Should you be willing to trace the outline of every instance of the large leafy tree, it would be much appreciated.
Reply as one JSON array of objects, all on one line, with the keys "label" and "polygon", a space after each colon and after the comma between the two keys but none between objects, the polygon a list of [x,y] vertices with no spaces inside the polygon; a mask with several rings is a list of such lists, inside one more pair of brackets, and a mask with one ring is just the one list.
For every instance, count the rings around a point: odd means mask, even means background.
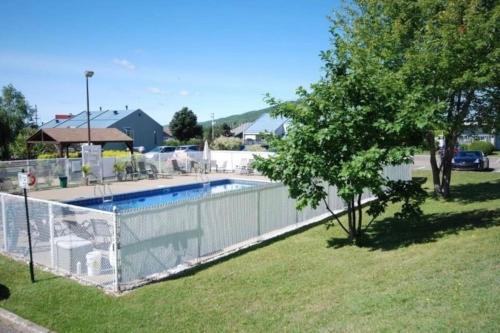
[{"label": "large leafy tree", "polygon": [[[351,11],[349,18],[354,20],[354,26],[362,37],[361,44],[371,49],[373,54],[386,69],[398,75],[402,80],[401,88],[406,90],[404,98],[408,107],[402,110],[408,119],[412,119],[425,134],[425,141],[429,150],[435,191],[445,197],[450,196],[451,172],[451,164],[457,139],[467,126],[482,127],[488,130],[499,129],[500,65],[500,2],[491,0],[420,0],[416,1],[396,0],[360,0],[356,11]],[[444,133],[445,148],[442,158],[436,158],[436,133]]]},{"label": "large leafy tree", "polygon": [[32,116],[34,111],[26,100],[23,94],[11,85],[8,85],[2,88],[2,94],[0,97],[0,158],[5,159],[10,159],[10,144],[15,141],[18,134],[24,127],[32,125]]},{"label": "large leafy tree", "polygon": [[[368,224],[384,210],[388,201],[405,201],[401,214],[419,214],[418,205],[425,196],[419,184],[409,181],[391,181],[382,174],[384,166],[405,163],[411,161],[412,147],[422,139],[412,120],[405,117],[403,111],[408,109],[404,82],[399,74],[388,69],[372,51],[372,46],[364,44],[365,32],[360,29],[360,21],[349,21],[339,18],[332,23],[332,49],[322,53],[325,71],[324,77],[309,89],[298,88],[298,103],[280,103],[273,99],[268,100],[275,107],[273,114],[289,118],[288,133],[283,139],[270,138],[270,144],[276,150],[276,155],[267,159],[256,157],[255,167],[271,179],[281,181],[288,186],[291,197],[296,198],[298,207],[310,206],[317,207],[321,202],[329,209],[335,220],[352,240],[356,240],[363,231],[362,195],[366,189],[379,196],[380,201],[372,203],[367,211],[372,218]],[[348,225],[343,225],[326,201],[328,185],[337,187],[337,193],[347,204]]]},{"label": "large leafy tree", "polygon": [[188,107],[183,107],[181,110],[175,113],[169,125],[170,128],[174,137],[180,141],[183,142],[193,138],[197,138],[202,136],[203,130],[201,126],[197,122],[197,118],[193,111],[187,108]]}]

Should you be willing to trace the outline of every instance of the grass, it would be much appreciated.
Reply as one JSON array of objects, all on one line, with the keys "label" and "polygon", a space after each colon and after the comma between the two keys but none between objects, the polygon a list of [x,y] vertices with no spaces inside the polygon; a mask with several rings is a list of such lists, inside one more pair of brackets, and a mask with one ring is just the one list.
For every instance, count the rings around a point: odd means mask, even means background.
[{"label": "grass", "polygon": [[[30,285],[26,266],[0,256],[0,299],[0,306],[58,332],[87,332],[276,331],[469,331],[494,332],[500,329],[500,173],[454,173],[453,199],[447,201],[430,199],[424,205],[424,220],[418,223],[396,221],[391,217],[397,207],[392,206],[385,216],[374,224],[361,247],[347,245],[338,227],[327,230],[320,225],[205,268],[190,275],[146,286],[118,298],[106,295],[94,288],[81,286],[73,281],[37,270],[38,282]],[[425,172],[418,172],[418,176],[430,176]]]}]

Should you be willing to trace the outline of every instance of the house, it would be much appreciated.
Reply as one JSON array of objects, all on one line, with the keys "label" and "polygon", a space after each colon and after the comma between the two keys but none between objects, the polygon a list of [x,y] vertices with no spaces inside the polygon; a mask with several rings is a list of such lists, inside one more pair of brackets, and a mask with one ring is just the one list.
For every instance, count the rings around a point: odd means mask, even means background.
[{"label": "house", "polygon": [[[142,146],[147,151],[162,143],[164,134],[162,125],[157,122],[140,109],[134,110],[102,110],[90,112],[90,128],[115,128],[120,130],[133,139],[133,146],[137,147]],[[82,112],[67,118],[55,117],[54,119],[42,125],[41,128],[87,128],[87,111]],[[105,146],[106,149],[118,149],[125,148],[124,144],[110,143]]]},{"label": "house", "polygon": [[265,113],[260,116],[257,120],[244,130],[242,135],[244,144],[250,145],[253,144],[261,144],[265,143],[262,137],[262,133],[266,133],[273,134],[279,137],[286,135],[286,127],[288,120],[282,117],[278,117],[274,118],[269,113]]},{"label": "house", "polygon": [[169,126],[163,126],[163,141],[166,141],[173,138],[173,135]]},{"label": "house", "polygon": [[495,148],[495,150],[500,150],[500,134],[496,133],[487,133],[480,129],[466,129],[458,138],[458,144],[468,144],[474,141],[481,141],[490,142]]},{"label": "house", "polygon": [[230,130],[233,137],[242,138],[243,136],[243,132],[251,126],[252,124],[251,122],[248,122],[241,124],[236,127]]}]

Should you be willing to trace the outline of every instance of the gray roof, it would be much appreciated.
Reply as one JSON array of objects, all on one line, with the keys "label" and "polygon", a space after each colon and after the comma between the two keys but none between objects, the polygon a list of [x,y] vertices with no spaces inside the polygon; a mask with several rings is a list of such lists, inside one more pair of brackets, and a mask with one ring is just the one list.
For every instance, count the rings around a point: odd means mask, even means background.
[{"label": "gray roof", "polygon": [[246,129],[252,125],[252,123],[251,122],[248,122],[241,124],[238,126],[232,129],[231,128],[231,133],[235,136],[242,134]]},{"label": "gray roof", "polygon": [[244,129],[244,134],[258,134],[263,132],[274,133],[282,127],[287,121],[287,119],[283,117],[278,117],[274,118],[268,113],[266,113],[261,116],[250,126],[245,130]]},{"label": "gray roof", "polygon": [[[111,126],[118,121],[126,117],[136,111],[141,110],[140,109],[136,110],[115,110],[93,111],[90,112],[90,128],[107,128]],[[77,114],[70,118],[66,120],[58,120],[54,119],[42,125],[41,128],[82,128],[87,127],[87,115],[86,111],[82,111],[81,113]]]}]

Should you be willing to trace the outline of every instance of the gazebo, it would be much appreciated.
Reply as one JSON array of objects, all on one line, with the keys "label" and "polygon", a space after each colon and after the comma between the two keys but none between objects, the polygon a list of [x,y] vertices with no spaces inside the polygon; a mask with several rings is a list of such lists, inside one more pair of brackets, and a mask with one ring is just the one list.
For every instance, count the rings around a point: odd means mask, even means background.
[{"label": "gazebo", "polygon": [[[68,149],[70,145],[75,144],[88,143],[88,132],[87,128],[42,128],[26,140],[27,142],[28,155],[30,154],[31,148],[34,144],[42,143],[43,144],[51,144],[57,146],[60,157],[64,157],[64,151],[68,157]],[[121,131],[115,128],[92,128],[90,131],[91,143],[97,145],[103,145],[107,143],[124,143],[133,155],[133,139]]]}]

